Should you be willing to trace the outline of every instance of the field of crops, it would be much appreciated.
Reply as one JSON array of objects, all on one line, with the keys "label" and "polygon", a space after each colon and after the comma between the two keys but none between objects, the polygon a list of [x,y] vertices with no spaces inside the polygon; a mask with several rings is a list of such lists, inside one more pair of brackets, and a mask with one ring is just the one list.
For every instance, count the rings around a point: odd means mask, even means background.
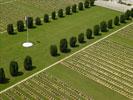
[{"label": "field of crops", "polygon": [[96,44],[75,55],[60,63],[61,64],[73,70],[90,79],[102,85],[111,89],[112,90],[117,92],[131,100],[133,99],[133,39],[131,39],[133,36],[133,23],[132,25],[125,29],[124,29],[116,34],[104,40],[103,40]]},{"label": "field of crops", "polygon": [[65,8],[66,6],[71,5],[75,3],[77,3],[81,1],[84,1],[82,0],[15,0],[17,1],[11,0],[4,0],[0,1],[0,2],[4,3],[2,2],[15,1],[13,2],[12,2],[4,4],[0,4],[0,32],[4,31],[6,27],[7,24],[11,23],[16,25],[17,20],[21,20],[20,19],[24,20],[24,17],[27,16],[33,16],[34,18],[38,16],[39,17],[43,17],[44,14],[49,13],[49,15],[52,11],[56,11],[61,8]]},{"label": "field of crops", "polygon": [[74,89],[69,85],[65,83],[57,78],[50,76],[52,75],[48,75],[44,72],[18,85],[4,93],[0,95],[0,100],[12,99],[15,100],[15,99],[20,100],[32,100],[30,99],[35,100],[39,100],[43,99],[48,100],[52,100],[50,99],[55,100],[56,98],[56,100],[60,99],[61,100],[67,99],[72,100],[79,100],[77,99],[84,100],[92,100],[92,98],[82,93],[76,89]]}]

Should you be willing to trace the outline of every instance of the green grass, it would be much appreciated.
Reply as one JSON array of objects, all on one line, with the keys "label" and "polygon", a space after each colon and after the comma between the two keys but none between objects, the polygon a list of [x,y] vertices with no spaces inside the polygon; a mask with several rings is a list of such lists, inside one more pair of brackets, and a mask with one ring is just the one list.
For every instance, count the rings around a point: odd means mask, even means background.
[{"label": "green grass", "polygon": [[119,94],[118,93],[111,90],[95,82],[94,81],[87,78],[74,71],[73,71],[70,69],[60,64],[57,65],[47,71],[50,74],[54,75],[54,76],[59,78],[64,81],[70,84],[74,87],[83,92],[86,94],[87,94],[93,97],[94,99],[95,100],[128,100],[127,98]]},{"label": "green grass", "polygon": [[[96,36],[94,40],[87,41],[87,43],[79,46],[78,48],[72,49],[71,53],[67,54],[61,54],[61,56],[54,58],[50,56],[49,52],[49,48],[51,44],[55,44],[59,45],[59,43],[60,39],[65,38],[69,39],[72,36],[77,36],[79,33],[84,32],[87,28],[91,28],[96,24],[106,19],[107,20],[113,18],[117,15],[119,15],[122,13],[96,6],[95,7],[88,9],[72,15],[73,16],[68,16],[64,18],[59,19],[55,21],[51,21],[50,23],[42,25],[43,26],[37,26],[37,28],[30,30],[30,39],[34,44],[35,45],[31,48],[24,48],[21,46],[22,44],[26,39],[26,32],[19,33],[16,35],[10,36],[12,35],[4,34],[0,34],[0,53],[1,51],[0,58],[1,58],[0,63],[1,67],[3,67],[6,73],[6,77],[10,79],[9,83],[0,85],[0,90],[2,90],[10,86],[36,72],[44,68],[61,59],[69,55],[87,45],[110,33],[120,28],[126,24],[116,27],[112,30],[111,30],[107,33],[105,33],[101,36],[97,37]],[[24,74],[22,76],[16,77],[15,78],[9,75],[9,64],[11,60],[14,60],[18,62],[20,71],[24,72]],[[32,72],[26,72],[23,67],[23,61],[25,56],[26,56],[29,55],[33,58],[33,65],[36,66],[36,70],[35,68]],[[40,41],[40,43],[39,44],[35,41]]]}]

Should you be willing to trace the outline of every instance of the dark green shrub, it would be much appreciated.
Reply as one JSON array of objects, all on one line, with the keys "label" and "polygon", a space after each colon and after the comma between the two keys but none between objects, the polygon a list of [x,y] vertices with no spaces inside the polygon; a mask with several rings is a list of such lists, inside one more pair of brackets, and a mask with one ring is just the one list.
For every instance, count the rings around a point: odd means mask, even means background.
[{"label": "dark green shrub", "polygon": [[113,22],[111,18],[108,22],[108,27],[109,29],[113,28],[112,23],[113,25]]},{"label": "dark green shrub", "polygon": [[77,5],[75,3],[72,7],[72,12],[75,13],[77,12]]},{"label": "dark green shrub", "polygon": [[66,39],[62,39],[61,41],[60,39],[60,50],[61,52],[66,53],[68,50],[68,43]]},{"label": "dark green shrub", "polygon": [[8,34],[12,35],[13,33],[14,35],[14,31],[13,24],[8,24],[7,26],[7,30]]},{"label": "dark green shrub", "polygon": [[84,39],[84,34],[82,33],[81,32],[78,36],[78,42],[80,43],[84,43],[85,42]]},{"label": "dark green shrub", "polygon": [[20,21],[17,21],[17,28],[18,32],[23,32],[24,30],[24,22],[22,20],[18,20]]},{"label": "dark green shrub", "polygon": [[89,8],[90,4],[90,0],[85,0],[84,5],[85,8]]},{"label": "dark green shrub", "polygon": [[32,70],[33,66],[32,68],[32,58],[30,56],[26,56],[25,60],[24,61],[24,66],[25,70],[30,71],[28,70]]},{"label": "dark green shrub", "polygon": [[94,35],[100,35],[100,29],[99,25],[95,25],[94,28]]},{"label": "dark green shrub", "polygon": [[52,56],[57,56],[58,52],[57,47],[56,45],[51,45],[50,50],[51,57]]},{"label": "dark green shrub", "polygon": [[83,10],[83,3],[81,2],[79,2],[78,6],[79,10]]},{"label": "dark green shrub", "polygon": [[49,22],[49,16],[50,15],[46,14],[44,16],[44,22],[47,23]]},{"label": "dark green shrub", "polygon": [[75,47],[76,46],[77,38],[75,37],[71,37],[70,40],[70,45],[71,47]]},{"label": "dark green shrub", "polygon": [[70,15],[71,13],[71,7],[69,6],[67,7],[66,8],[66,15]]},{"label": "dark green shrub", "polygon": [[107,32],[107,23],[104,21],[103,20],[100,24],[101,33],[102,32]]},{"label": "dark green shrub", "polygon": [[27,17],[26,20],[26,26],[29,28],[33,28],[33,18],[31,17]]},{"label": "dark green shrub", "polygon": [[95,0],[90,0],[90,6],[94,6]]},{"label": "dark green shrub", "polygon": [[63,13],[63,9],[59,9],[58,13],[58,17],[60,17],[60,18],[64,16]]},{"label": "dark green shrub", "polygon": [[92,39],[92,30],[90,28],[86,30],[86,35],[87,39]]},{"label": "dark green shrub", "polygon": [[18,63],[15,61],[11,61],[10,64],[10,74],[13,76],[17,76],[18,74]]},{"label": "dark green shrub", "polygon": [[52,19],[55,20],[56,18],[56,13],[57,12],[53,11],[51,17],[52,15]]},{"label": "dark green shrub", "polygon": [[125,16],[125,15],[120,15],[120,23],[125,23],[125,19],[126,21]]},{"label": "dark green shrub", "polygon": [[119,17],[117,15],[114,20],[114,25],[118,26],[119,24]]},{"label": "dark green shrub", "polygon": [[0,68],[0,83],[4,83],[5,79],[5,73],[3,68]]},{"label": "dark green shrub", "polygon": [[41,24],[41,19],[38,17],[36,17],[35,22],[36,25],[41,25],[42,23]]}]

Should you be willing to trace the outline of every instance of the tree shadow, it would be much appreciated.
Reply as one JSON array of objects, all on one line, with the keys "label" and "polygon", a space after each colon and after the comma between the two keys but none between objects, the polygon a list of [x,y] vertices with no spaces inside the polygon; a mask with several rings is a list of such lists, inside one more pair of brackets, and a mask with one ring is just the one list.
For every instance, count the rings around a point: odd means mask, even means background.
[{"label": "tree shadow", "polygon": [[20,76],[24,74],[23,72],[19,72],[18,71],[17,76]]},{"label": "tree shadow", "polygon": [[82,44],[86,43],[86,41],[82,41],[82,42],[79,43]]},{"label": "tree shadow", "polygon": [[6,79],[2,82],[0,82],[0,84],[5,84],[9,83],[10,78],[9,80],[9,78],[4,78]]}]

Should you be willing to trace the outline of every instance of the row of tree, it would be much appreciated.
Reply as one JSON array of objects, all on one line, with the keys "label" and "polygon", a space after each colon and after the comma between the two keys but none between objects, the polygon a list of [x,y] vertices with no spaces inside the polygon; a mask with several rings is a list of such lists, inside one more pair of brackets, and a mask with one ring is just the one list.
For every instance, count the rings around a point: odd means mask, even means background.
[{"label": "row of tree", "polygon": [[[66,15],[72,15],[70,14],[75,13],[79,10],[80,11],[84,9],[84,8],[88,8],[92,6],[94,6],[94,1],[96,0],[85,0],[84,4],[83,2],[79,2],[78,6],[77,4],[75,4],[71,6],[66,7],[65,10],[65,12],[63,9],[59,9],[58,12],[53,11],[51,14],[51,19],[55,20],[56,18],[57,20],[57,14],[59,18],[63,18],[64,16],[64,11]],[[17,23],[17,30],[18,32],[22,32],[25,31],[25,27],[24,22],[23,20],[18,20]],[[25,22],[27,27],[29,28],[33,28],[34,26],[34,22],[33,17],[27,17]],[[14,34],[15,32],[14,33],[14,28],[13,24],[8,24],[7,26],[7,30],[8,34]],[[50,22],[50,16],[47,14],[45,14],[43,18],[43,21],[46,23]],[[35,20],[35,25],[42,25],[42,21],[40,17],[36,17]]]},{"label": "row of tree", "polygon": [[[89,39],[93,39],[95,35],[96,36],[101,35],[101,32],[107,32],[108,30],[113,28],[113,25],[117,26],[121,24],[119,23],[125,23],[127,19],[128,20],[132,20],[133,16],[133,13],[130,13],[133,12],[133,8],[131,11],[129,10],[128,10],[123,14],[119,16],[116,16],[113,21],[112,19],[108,20],[108,22],[104,21],[103,21],[99,24],[94,26],[93,29],[93,30],[89,28],[86,30],[86,34],[83,33],[81,33],[77,36],[79,37],[71,37],[69,41],[70,48],[71,46],[72,48],[78,46],[76,45],[77,41],[80,43],[84,43],[85,41],[85,34],[86,36],[86,38]],[[65,53],[66,53],[71,50],[68,48],[68,43],[67,39],[61,39],[60,42],[60,47],[59,45],[60,52]],[[58,54],[58,49],[56,45],[51,45],[50,48],[50,52],[51,56],[57,56]]]},{"label": "row of tree", "polygon": [[[15,61],[11,61],[9,67],[9,69],[11,76],[18,76],[19,74],[19,66],[17,62]],[[32,58],[30,56],[26,56],[26,58],[24,60],[24,69],[28,71],[32,70],[33,66],[32,65]],[[4,83],[6,79],[5,74],[5,72],[3,68],[0,68],[0,83]]]}]

